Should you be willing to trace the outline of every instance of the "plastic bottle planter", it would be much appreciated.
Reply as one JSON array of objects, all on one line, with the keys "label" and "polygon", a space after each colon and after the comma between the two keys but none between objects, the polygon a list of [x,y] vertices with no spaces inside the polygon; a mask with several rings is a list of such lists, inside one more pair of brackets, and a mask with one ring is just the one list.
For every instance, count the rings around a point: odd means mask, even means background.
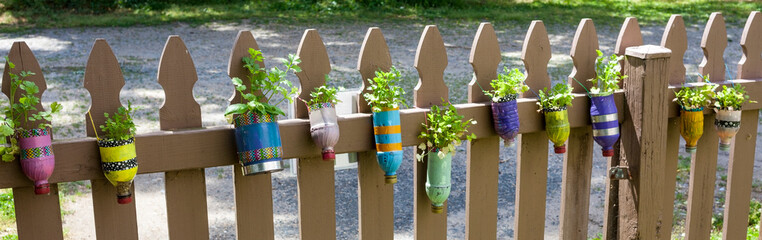
[{"label": "plastic bottle planter", "polygon": [[335,157],[334,145],[339,141],[339,132],[338,119],[335,108],[334,103],[320,103],[309,106],[310,133],[313,140],[322,150],[322,157],[324,161],[333,161]]},{"label": "plastic bottle planter", "polygon": [[117,202],[120,204],[129,204],[132,200],[131,187],[138,168],[134,138],[130,138],[127,140],[99,140],[98,143],[100,152],[102,168],[105,175],[112,185],[116,186],[117,194]]},{"label": "plastic bottle planter", "polygon": [[614,155],[613,147],[620,135],[619,131],[618,114],[615,102],[612,93],[603,93],[605,94],[591,95],[591,106],[590,113],[592,122],[593,134],[593,138],[602,148],[602,155],[605,157],[610,157]]},{"label": "plastic bottle planter", "polygon": [[724,151],[728,151],[730,148],[731,141],[738,131],[740,127],[741,122],[741,111],[739,110],[732,111],[728,110],[721,110],[715,109],[716,113],[715,125],[720,141],[719,148]]},{"label": "plastic bottle planter", "polygon": [[443,205],[450,193],[451,187],[451,169],[452,153],[446,154],[444,158],[439,158],[436,151],[427,153],[427,178],[425,186],[426,193],[432,204],[431,209],[433,213],[443,213]]},{"label": "plastic bottle planter", "polygon": [[704,120],[703,111],[703,107],[696,109],[682,109],[681,114],[680,133],[686,142],[685,147],[685,151],[689,153],[695,153],[697,148],[697,143],[703,133],[703,124]]},{"label": "plastic bottle planter", "polygon": [[282,152],[282,144],[276,115],[256,115],[250,112],[236,116],[234,121],[235,129],[235,135],[238,159],[242,166],[242,173],[247,176],[262,173],[275,172],[283,170],[282,160],[281,156]]},{"label": "plastic bottle planter", "polygon": [[18,141],[20,148],[20,161],[22,170],[27,177],[34,182],[35,190],[35,194],[47,194],[50,192],[48,180],[54,170],[55,162],[50,135],[48,129],[31,129],[20,132]]},{"label": "plastic bottle planter", "polygon": [[373,117],[374,131],[377,153],[377,159],[380,167],[385,173],[385,182],[388,184],[393,184],[397,182],[396,172],[402,162],[403,156],[401,141],[401,133],[399,108],[395,108],[393,109],[383,109],[379,112],[373,112],[372,117]]},{"label": "plastic bottle planter", "polygon": [[570,124],[569,124],[567,108],[565,107],[558,109],[542,109],[545,117],[546,130],[550,141],[554,143],[554,152],[558,154],[565,153],[566,149],[565,143],[568,138],[570,134]]},{"label": "plastic bottle planter", "polygon": [[513,145],[516,136],[519,132],[520,123],[517,108],[517,101],[516,103],[517,94],[507,96],[511,100],[504,102],[492,102],[491,104],[493,121],[495,130],[500,137],[505,141],[505,145]]}]

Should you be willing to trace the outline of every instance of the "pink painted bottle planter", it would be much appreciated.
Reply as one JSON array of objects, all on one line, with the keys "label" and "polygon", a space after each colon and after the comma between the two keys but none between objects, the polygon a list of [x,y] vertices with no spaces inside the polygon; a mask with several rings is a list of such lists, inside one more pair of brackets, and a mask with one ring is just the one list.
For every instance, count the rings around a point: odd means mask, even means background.
[{"label": "pink painted bottle planter", "polygon": [[34,182],[36,194],[49,194],[50,190],[48,180],[54,170],[55,162],[52,146],[51,137],[47,129],[33,129],[29,130],[25,130],[19,133],[18,141],[20,148],[20,161],[23,172],[28,178]]},{"label": "pink painted bottle planter", "polygon": [[322,149],[322,157],[324,161],[331,161],[335,160],[335,154],[334,147],[339,139],[339,132],[338,119],[335,107],[333,103],[320,103],[309,106],[309,118],[311,126],[310,129],[311,136],[316,145]]}]

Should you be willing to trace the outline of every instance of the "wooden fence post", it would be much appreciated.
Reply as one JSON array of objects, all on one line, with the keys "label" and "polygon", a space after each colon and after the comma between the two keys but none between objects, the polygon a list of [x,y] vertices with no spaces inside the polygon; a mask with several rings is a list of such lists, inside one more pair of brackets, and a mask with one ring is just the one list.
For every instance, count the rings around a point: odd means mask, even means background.
[{"label": "wooden fence post", "polygon": [[[96,130],[103,137],[103,132],[99,129],[93,129],[92,125],[99,126],[105,123],[104,113],[114,113],[122,105],[119,99],[120,92],[125,83],[119,64],[113,52],[105,39],[96,39],[87,62],[84,79],[84,86],[90,94],[92,100],[90,110],[84,115],[88,137],[96,137]],[[90,181],[92,186],[93,210],[95,219],[96,235],[98,239],[138,239],[135,201],[139,200],[136,196],[133,183],[132,190],[134,201],[128,204],[118,204],[116,200],[116,189],[107,179],[94,179]],[[141,159],[138,155],[138,162],[140,165]]]},{"label": "wooden fence post", "polygon": [[[671,239],[673,212],[667,209],[673,209],[675,196],[676,184],[676,178],[681,136],[679,130],[680,117],[675,117],[668,120],[667,137],[667,144],[664,168],[663,203],[663,217],[665,224],[662,225],[662,232],[669,234],[661,234],[661,240],[667,240]],[[683,19],[680,15],[672,15],[665,29],[661,43],[661,46],[671,50],[672,52],[669,65],[669,86],[682,86],[685,80],[685,74],[686,70],[683,61],[683,57],[687,47],[687,35]]]},{"label": "wooden fence post", "polygon": [[[359,230],[360,239],[366,240],[373,239],[394,239],[394,184],[385,184],[384,171],[379,167],[375,150],[358,153],[358,186]],[[375,71],[389,71],[392,65],[391,58],[384,36],[379,28],[373,27],[368,29],[362,45],[357,67],[362,77],[363,86],[358,96],[358,113],[371,113],[370,109],[362,94],[367,92],[368,81],[375,76]]]},{"label": "wooden fence post", "polygon": [[[568,141],[568,151],[564,155],[562,179],[560,235],[560,239],[586,239],[588,234],[590,189],[592,168],[592,161],[594,152],[594,144],[591,125],[571,129]],[[599,47],[595,28],[591,19],[582,19],[579,24],[572,44],[571,55],[574,65],[572,73],[568,79],[568,83],[572,85],[574,93],[583,93],[593,85],[588,79],[596,77],[595,66],[597,55],[596,51]],[[570,111],[579,106],[571,106]]]},{"label": "wooden fence post", "polygon": [[[500,140],[499,135],[486,138],[476,139],[468,142],[467,148],[466,205],[466,239],[496,239],[497,225],[497,215],[498,187]],[[490,102],[489,98],[480,89],[491,90],[490,81],[497,78],[497,68],[501,58],[501,54],[497,37],[491,24],[486,22],[480,24],[472,45],[469,61],[474,68],[474,77],[468,87],[469,103]],[[481,123],[493,126],[490,121]]]},{"label": "wooden fence post", "polygon": [[666,150],[668,110],[664,107],[672,100],[667,98],[668,67],[671,51],[662,47],[650,45],[626,48],[625,73],[629,77],[624,80],[624,86],[626,102],[624,120],[622,124],[621,147],[622,164],[628,166],[631,176],[630,180],[620,180],[619,203],[620,201],[619,239],[659,239],[662,234],[670,234],[661,230],[663,224],[671,224],[671,220],[663,220],[662,195],[664,158]]},{"label": "wooden fence post", "polygon": [[[263,173],[252,176],[244,176],[239,162],[235,161],[236,163],[232,166],[234,170],[234,190],[236,205],[236,231],[238,239],[274,239],[273,206],[271,173]],[[239,31],[232,49],[228,65],[228,74],[230,78],[239,77],[245,84],[249,84],[248,71],[244,68],[242,58],[245,56],[250,56],[247,49],[251,48],[259,50],[257,43],[250,31]],[[244,101],[240,93],[235,90],[230,100],[230,104],[240,103]],[[260,61],[260,67],[264,68],[264,63]]]},{"label": "wooden fence post", "polygon": [[[548,137],[545,130],[531,133],[523,133],[518,137],[515,211],[514,224],[514,239],[544,239],[546,198],[548,155]],[[522,57],[526,70],[526,78],[525,83],[535,92],[550,87],[550,78],[546,68],[551,57],[551,49],[546,29],[542,21],[536,20],[531,23],[525,39],[522,50]],[[532,91],[526,91],[522,97],[536,97]]]},{"label": "wooden fence post", "polygon": [[[13,188],[13,193],[16,215],[17,232],[20,239],[62,239],[63,235],[59,201],[58,184],[54,183],[50,183],[50,193],[47,195],[36,195],[34,186],[30,182],[29,186]],[[10,78],[9,73],[13,73],[19,75],[21,71],[28,71],[36,74],[25,79],[34,83],[39,87],[40,91],[35,95],[41,98],[42,94],[47,88],[43,73],[34,55],[25,42],[14,42],[9,52],[8,60],[16,65],[15,69],[11,69],[6,61],[3,75],[2,88],[2,92],[9,97],[20,98],[20,94],[18,91],[15,96],[10,96]],[[4,167],[16,166],[15,170],[21,173],[20,160],[16,158],[15,165],[3,163]],[[36,128],[38,122],[30,122],[23,126],[26,130],[30,127]],[[41,102],[36,107],[41,110],[43,110]]]},{"label": "wooden fence post", "polygon": [[[301,239],[336,239],[334,170],[334,162],[326,162],[319,157],[299,158],[297,173],[300,235]],[[297,53],[302,61],[300,65],[302,71],[296,74],[301,82],[299,97],[308,101],[312,98],[308,95],[313,89],[325,84],[325,77],[331,70],[330,61],[324,44],[316,29],[307,29],[303,35]],[[295,100],[295,118],[308,118],[308,110],[303,101]],[[309,131],[303,136],[309,138]]]},{"label": "wooden fence post", "polygon": [[[444,43],[436,25],[428,25],[425,28],[420,39],[415,56],[414,67],[418,70],[419,76],[419,81],[414,91],[414,99],[415,107],[420,108],[428,108],[434,105],[441,105],[442,100],[448,101],[448,89],[444,82],[443,75],[448,62]],[[427,170],[427,161],[422,162],[416,161],[414,168],[414,205],[415,239],[419,240],[436,239],[446,239],[447,233],[447,202],[444,203],[444,209],[442,213],[436,214],[431,212],[431,205],[425,191],[425,186]],[[416,148],[416,152],[421,150]]]},{"label": "wooden fence post", "polygon": [[[192,58],[187,48],[179,36],[174,35],[168,37],[160,61],[157,77],[165,93],[165,100],[163,105],[160,109],[160,130],[178,130],[186,128],[202,128],[202,122],[200,106],[193,97],[193,87],[198,78]],[[167,209],[168,232],[170,239],[209,239],[209,234],[206,195],[205,175],[204,168],[165,172],[165,186]]]},{"label": "wooden fence post", "polygon": [[[759,110],[748,110],[742,112],[742,124],[732,144],[729,159],[727,185],[723,226],[723,239],[742,239],[746,237],[749,218],[749,205],[751,194],[756,143],[758,130]],[[738,65],[738,79],[749,79],[762,78],[762,22],[762,14],[758,11],[754,11],[749,16],[740,42],[743,49],[744,54]],[[759,96],[752,96],[753,100],[760,101]]]}]

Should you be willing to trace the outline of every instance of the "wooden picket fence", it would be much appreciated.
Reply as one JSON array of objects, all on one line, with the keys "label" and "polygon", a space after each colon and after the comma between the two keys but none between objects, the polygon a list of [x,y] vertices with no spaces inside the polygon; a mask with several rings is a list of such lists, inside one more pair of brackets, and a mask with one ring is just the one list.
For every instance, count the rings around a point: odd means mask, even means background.
[{"label": "wooden picket fence", "polygon": [[[672,211],[680,137],[677,125],[679,116],[673,90],[684,85],[695,86],[701,83],[684,83],[685,70],[682,59],[687,45],[686,31],[682,18],[676,14],[669,21],[660,46],[642,46],[641,33],[636,18],[626,18],[615,47],[616,54],[626,55],[623,72],[629,76],[615,95],[621,123],[621,145],[608,167],[628,166],[631,175],[626,180],[607,180],[604,239],[669,239],[672,226]],[[173,239],[205,239],[209,238],[204,168],[237,164],[232,126],[202,128],[200,107],[193,98],[192,89],[198,77],[189,52],[179,36],[169,36],[160,61],[158,79],[166,94],[166,100],[160,110],[161,131],[137,136],[139,174],[164,172],[169,236]],[[476,83],[487,86],[489,81],[496,78],[501,55],[495,31],[490,23],[481,23],[475,36],[469,61],[474,70],[474,79],[468,86],[468,103],[455,105],[462,114],[479,122],[470,129],[479,137],[467,144],[466,235],[468,239],[497,239],[497,223],[499,138],[493,130],[488,97],[481,92]],[[320,151],[310,139],[307,111],[303,105],[296,104],[296,118],[279,121],[283,142],[284,158],[299,158],[297,170],[300,237],[304,239],[336,239],[333,164],[320,160]],[[358,152],[359,236],[363,239],[394,239],[393,185],[384,184],[383,173],[376,163],[370,110],[360,97],[359,113],[340,116],[341,138],[335,149],[339,153]],[[548,154],[548,142],[541,115],[537,113],[536,96],[529,92],[518,100],[522,135],[518,138],[514,239],[542,239],[544,233]],[[91,180],[96,233],[97,239],[134,239],[138,237],[135,204],[118,205],[114,199],[115,190],[105,179],[101,169],[94,129],[87,124],[87,138],[53,142],[57,165],[50,183]],[[592,139],[588,98],[579,84],[574,84],[575,97],[568,113],[572,129],[564,159],[560,235],[562,239],[587,239],[590,184],[593,154],[599,154]],[[723,53],[728,43],[723,15],[714,12],[708,21],[701,44],[705,56],[698,71],[720,84],[741,84],[758,101],[762,95],[762,14],[754,11],[749,17],[740,43],[744,54],[738,65],[738,80],[726,79]],[[747,225],[760,103],[745,104],[741,128],[730,150],[723,232],[723,239],[745,239]],[[428,107],[447,99],[448,89],[443,80],[443,72],[448,64],[445,45],[436,26],[425,26],[413,64],[419,73],[420,80],[414,92],[414,108],[401,110],[403,146],[415,146],[421,142],[417,137]],[[30,181],[21,173],[19,162],[0,163],[0,188],[13,188],[19,239],[63,239],[57,184],[50,195],[35,195]],[[686,239],[709,239],[718,149],[713,111],[705,110],[704,134],[691,164]],[[274,239],[271,174],[245,177],[236,166],[234,177],[238,239]],[[103,112],[114,112],[120,105],[119,96],[124,80],[116,58],[105,40],[97,39],[91,51],[84,77],[84,86],[92,96],[91,112],[96,125],[103,124]],[[525,39],[521,56],[527,73],[526,82],[533,90],[551,86],[547,68],[551,53],[548,35],[542,21],[532,21]],[[331,71],[327,52],[317,30],[305,30],[297,54],[302,58],[300,78],[302,98],[312,89],[325,83],[324,75]],[[447,239],[447,214],[432,214],[424,189],[426,162],[414,164],[415,239]],[[575,66],[568,80],[593,78],[598,39],[592,20],[583,18],[578,27],[570,52]],[[392,60],[380,28],[369,28],[362,46],[357,67],[364,80],[370,78],[377,69],[389,70]],[[25,42],[15,42],[9,54],[10,60],[18,65],[14,71],[31,71],[38,74],[30,79],[46,89],[40,66]],[[259,48],[250,31],[240,31],[232,49],[228,70],[229,77],[245,77],[241,57],[247,55],[247,48]],[[3,79],[9,79],[7,66]],[[235,95],[230,102],[241,101]]]}]

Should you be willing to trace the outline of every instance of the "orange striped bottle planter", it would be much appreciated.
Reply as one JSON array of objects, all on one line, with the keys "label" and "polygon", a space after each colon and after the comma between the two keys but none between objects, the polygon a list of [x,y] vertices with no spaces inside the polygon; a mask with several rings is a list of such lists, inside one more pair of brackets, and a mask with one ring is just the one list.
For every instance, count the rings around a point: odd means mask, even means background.
[{"label": "orange striped bottle planter", "polygon": [[700,138],[703,134],[703,124],[704,120],[703,111],[703,107],[696,109],[681,109],[680,131],[681,135],[686,142],[685,147],[685,151],[689,153],[695,153],[697,148],[697,143]]},{"label": "orange striped bottle planter", "polygon": [[397,182],[397,175],[396,173],[403,159],[403,154],[401,140],[401,132],[399,108],[390,109],[384,108],[381,111],[372,113],[374,129],[374,134],[377,152],[377,160],[381,168],[385,173],[385,183],[389,184],[393,184]]}]

